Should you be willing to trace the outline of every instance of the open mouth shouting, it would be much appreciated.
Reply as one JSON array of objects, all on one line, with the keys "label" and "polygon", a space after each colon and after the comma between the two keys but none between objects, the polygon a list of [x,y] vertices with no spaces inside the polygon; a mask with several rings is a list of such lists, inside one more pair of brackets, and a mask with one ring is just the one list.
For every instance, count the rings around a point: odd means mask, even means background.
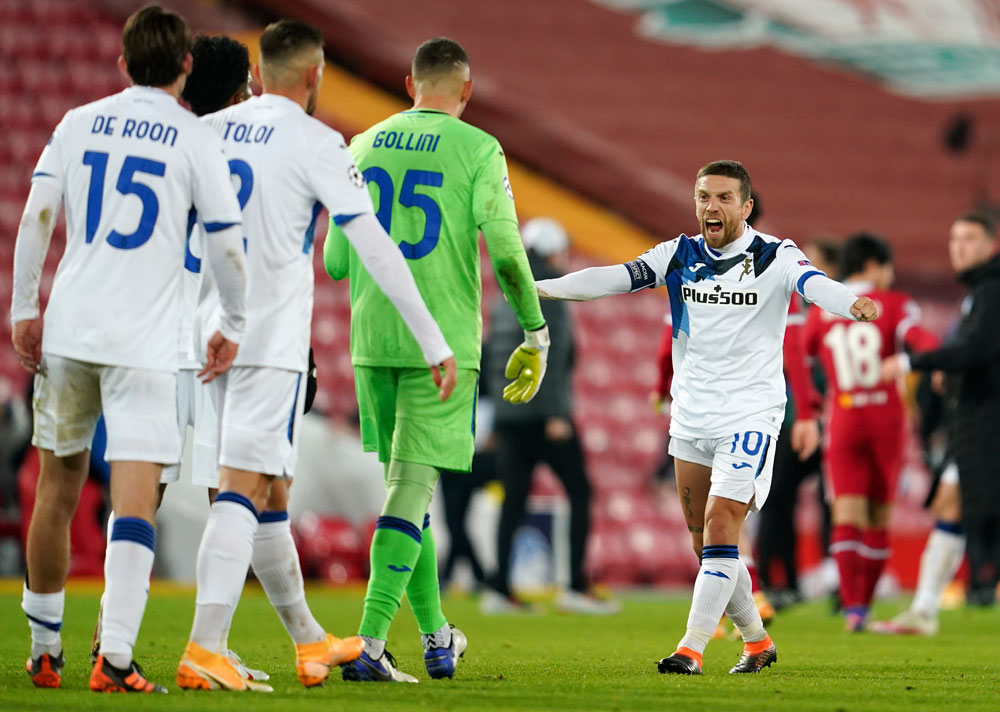
[{"label": "open mouth shouting", "polygon": [[717,218],[706,218],[704,221],[704,229],[703,231],[706,238],[716,239],[722,237],[724,230],[724,224],[722,220]]}]

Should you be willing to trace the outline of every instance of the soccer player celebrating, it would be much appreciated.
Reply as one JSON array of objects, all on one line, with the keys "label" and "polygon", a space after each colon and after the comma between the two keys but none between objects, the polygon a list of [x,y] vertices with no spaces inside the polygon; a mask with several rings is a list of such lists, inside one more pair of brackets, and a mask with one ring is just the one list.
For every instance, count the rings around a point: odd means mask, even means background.
[{"label": "soccer player celebrating", "polygon": [[[220,134],[230,157],[230,170],[239,180],[238,197],[243,208],[247,261],[247,330],[241,354],[228,376],[221,428],[219,493],[214,501],[198,552],[196,609],[190,639],[178,668],[177,681],[182,688],[267,691],[270,687],[243,679],[226,657],[221,641],[231,622],[252,556],[257,563],[258,528],[278,519],[260,508],[270,504],[271,480],[293,475],[304,399],[313,293],[312,258],[315,220],[322,204],[329,209],[412,331],[437,384],[434,396],[447,399],[456,383],[455,359],[422,300],[399,252],[375,219],[367,191],[340,134],[310,116],[315,108],[324,63],[322,35],[315,27],[285,19],[268,26],[260,40],[260,64],[254,67],[255,78],[262,84],[264,94],[210,116],[205,120]],[[341,641],[323,631],[295,591],[266,590],[296,646],[298,679],[307,687],[323,683],[331,666],[361,653],[360,639]],[[295,546],[272,550],[270,566],[288,565]]]},{"label": "soccer player celebrating", "polygon": [[[240,215],[219,138],[176,102],[192,65],[189,32],[182,18],[152,5],[134,13],[125,24],[119,65],[134,85],[120,93],[67,112],[39,159],[17,239],[12,309],[13,343],[23,365],[35,375],[35,444],[39,451],[41,468],[27,541],[27,577],[22,605],[30,621],[33,644],[28,670],[36,686],[59,687],[63,658],[60,634],[69,557],[69,525],[88,471],[89,448],[102,407],[108,434],[106,457],[111,464],[111,502],[116,515],[105,560],[105,608],[100,651],[89,684],[94,691],[167,692],[144,678],[133,660],[133,651],[147,599],[154,554],[157,487],[163,464],[175,463],[179,452],[176,395],[184,245],[190,207],[194,206],[208,233],[206,249],[219,286],[224,316],[209,344],[203,376],[211,378],[229,368],[244,328],[245,269],[240,243]],[[67,245],[57,271],[43,325],[38,313],[38,285],[55,218],[63,200],[67,209]]]},{"label": "soccer player celebrating", "polygon": [[474,448],[475,412],[481,349],[481,291],[478,234],[481,229],[499,283],[525,331],[525,340],[509,359],[505,375],[516,380],[506,386],[503,396],[511,402],[527,402],[535,395],[544,374],[549,339],[520,235],[503,151],[495,138],[459,119],[472,93],[469,59],[461,45],[447,38],[433,38],[418,47],[405,84],[415,106],[389,118],[353,139],[351,150],[370,185],[378,186],[378,219],[397,242],[432,312],[439,318],[462,370],[459,389],[449,403],[440,403],[419,374],[420,354],[411,337],[374,287],[370,270],[364,269],[343,239],[328,239],[325,252],[327,271],[335,280],[350,275],[352,310],[351,348],[365,450],[377,451],[385,467],[386,500],[372,541],[370,577],[359,631],[365,642],[365,651],[357,660],[343,667],[343,679],[357,681],[417,681],[414,677],[398,671],[384,647],[388,631],[405,591],[415,614],[425,650],[425,667],[432,678],[452,677],[467,640],[449,625],[441,609],[435,545],[426,512],[441,470],[469,472]]},{"label": "soccer player celebrating", "polygon": [[817,310],[810,311],[804,335],[807,354],[820,357],[827,383],[827,425],[824,452],[824,467],[831,503],[833,528],[830,549],[839,569],[840,595],[847,631],[863,631],[875,587],[889,554],[887,529],[902,459],[906,433],[906,417],[896,384],[883,383],[879,375],[882,360],[906,347],[925,350],[937,344],[936,336],[919,326],[919,308],[907,295],[889,289],[894,279],[891,250],[881,238],[863,232],[846,240],[841,253],[841,274],[848,290],[871,298],[879,305],[880,319],[875,323],[857,323]]},{"label": "soccer player celebrating", "polygon": [[776,648],[765,630],[753,598],[748,570],[738,557],[737,541],[748,510],[760,510],[769,492],[775,440],[785,412],[785,384],[782,375],[782,342],[791,294],[797,290],[805,299],[846,318],[867,321],[877,318],[876,305],[815,270],[794,243],[757,232],[745,222],[752,208],[750,177],[741,163],[716,160],[697,171],[694,199],[701,235],[662,242],[628,264],[585,269],[560,278],[536,283],[541,298],[584,300],[667,285],[674,339],[670,454],[675,457],[676,482],[695,550],[701,561],[686,631],[675,652],[658,663],[660,673],[701,674],[703,651],[724,611],[741,632],[745,644],[743,654],[731,673],[756,673],[776,660]]}]

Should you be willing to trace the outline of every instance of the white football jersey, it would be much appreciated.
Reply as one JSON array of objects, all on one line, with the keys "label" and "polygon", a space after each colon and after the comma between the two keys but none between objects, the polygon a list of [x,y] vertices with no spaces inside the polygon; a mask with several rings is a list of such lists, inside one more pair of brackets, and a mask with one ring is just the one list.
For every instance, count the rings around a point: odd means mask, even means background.
[{"label": "white football jersey", "polygon": [[185,245],[190,209],[195,208],[209,233],[242,222],[219,137],[178,104],[174,97],[157,88],[134,86],[119,93],[68,112],[60,122],[39,160],[31,180],[53,184],[62,192],[67,222],[67,244],[57,269],[45,318],[42,351],[82,361],[137,368],[175,371],[178,366]]},{"label": "white football jersey", "polygon": [[281,95],[265,94],[203,118],[222,136],[231,171],[238,184],[238,198],[242,208],[247,267],[247,327],[235,364],[242,366],[264,366],[301,371],[307,370],[313,299],[313,249],[315,222],[323,205],[335,219],[373,211],[367,188],[346,147],[342,135],[306,113],[299,104]]},{"label": "white football jersey", "polygon": [[633,289],[667,285],[674,342],[672,353],[674,375],[671,387],[671,436],[689,439],[721,438],[750,428],[776,436],[783,420],[786,397],[782,347],[791,294],[802,289],[809,278],[820,274],[793,242],[762,234],[748,226],[742,236],[719,252],[707,246],[702,236],[682,236],[659,244],[628,264]]}]

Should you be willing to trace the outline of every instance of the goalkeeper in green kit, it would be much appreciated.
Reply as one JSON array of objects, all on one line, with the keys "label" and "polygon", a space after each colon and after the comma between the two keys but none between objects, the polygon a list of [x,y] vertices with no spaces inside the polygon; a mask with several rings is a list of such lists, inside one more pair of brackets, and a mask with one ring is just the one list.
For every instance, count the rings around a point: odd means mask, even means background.
[{"label": "goalkeeper in green kit", "polygon": [[371,571],[359,633],[366,643],[361,657],[341,668],[344,680],[418,682],[414,677],[398,670],[385,648],[388,630],[406,592],[421,632],[426,669],[431,678],[452,677],[467,644],[463,633],[449,624],[441,609],[435,545],[426,513],[441,470],[469,471],[472,462],[481,346],[481,287],[478,233],[482,231],[497,279],[525,331],[525,341],[509,358],[504,399],[517,403],[533,399],[544,374],[549,338],[520,236],[503,150],[495,138],[459,119],[473,91],[468,56],[458,42],[436,37],[418,47],[406,85],[415,105],[356,136],[349,147],[369,186],[377,217],[405,255],[422,297],[454,351],[459,370],[457,385],[449,400],[441,401],[415,341],[334,223],[324,248],[325,269],[335,280],[350,276],[351,315],[351,350],[365,451],[377,451],[385,467],[386,502],[378,519],[370,553]]}]

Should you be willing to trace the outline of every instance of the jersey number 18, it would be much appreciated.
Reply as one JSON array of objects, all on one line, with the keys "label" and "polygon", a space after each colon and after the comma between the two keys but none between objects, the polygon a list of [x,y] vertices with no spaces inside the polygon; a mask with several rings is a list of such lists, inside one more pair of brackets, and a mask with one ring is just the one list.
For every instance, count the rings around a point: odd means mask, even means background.
[{"label": "jersey number 18", "polygon": [[849,391],[857,387],[871,388],[878,384],[880,377],[881,351],[882,343],[880,330],[874,324],[863,322],[854,322],[849,324],[835,323],[824,336],[824,344],[831,350],[838,389],[842,391]]}]

